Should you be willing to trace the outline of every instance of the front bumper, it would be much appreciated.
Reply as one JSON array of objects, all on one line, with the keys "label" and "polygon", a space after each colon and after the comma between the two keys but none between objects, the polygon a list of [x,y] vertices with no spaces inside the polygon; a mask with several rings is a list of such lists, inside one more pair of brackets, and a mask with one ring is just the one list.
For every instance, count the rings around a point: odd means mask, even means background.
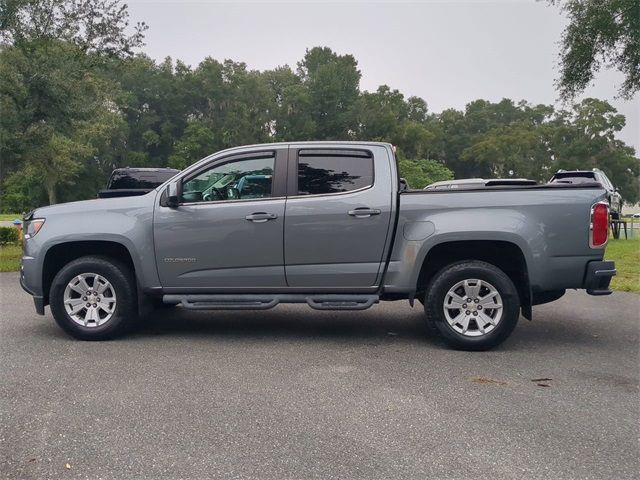
[{"label": "front bumper", "polygon": [[45,313],[45,302],[43,296],[38,296],[27,287],[24,281],[24,275],[22,271],[20,273],[20,284],[23,290],[29,294],[33,297],[35,309],[37,314],[44,315]]},{"label": "front bumper", "polygon": [[42,293],[41,284],[37,282],[33,282],[33,280],[41,278],[39,267],[39,264],[35,258],[27,255],[23,255],[20,264],[20,284],[23,290],[33,297],[35,309],[38,314],[43,315],[45,314],[45,307],[47,303]]},{"label": "front bumper", "polygon": [[592,261],[587,264],[587,269],[584,283],[584,287],[589,295],[608,295],[612,293],[612,290],[608,288],[612,277],[616,275],[617,272],[614,261]]}]

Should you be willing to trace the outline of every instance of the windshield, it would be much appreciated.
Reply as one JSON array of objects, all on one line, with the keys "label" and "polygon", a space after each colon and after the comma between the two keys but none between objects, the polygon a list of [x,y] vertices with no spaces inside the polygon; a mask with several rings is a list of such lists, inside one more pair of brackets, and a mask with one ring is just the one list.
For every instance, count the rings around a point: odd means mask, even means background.
[{"label": "windshield", "polygon": [[575,184],[592,183],[597,181],[593,172],[570,172],[572,173],[561,174],[557,174],[551,179],[550,183],[562,183]]}]

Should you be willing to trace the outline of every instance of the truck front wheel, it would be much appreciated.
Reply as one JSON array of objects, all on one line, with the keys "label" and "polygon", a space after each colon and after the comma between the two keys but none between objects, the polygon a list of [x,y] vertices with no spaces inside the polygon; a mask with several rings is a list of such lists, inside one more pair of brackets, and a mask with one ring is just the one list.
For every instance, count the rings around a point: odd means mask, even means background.
[{"label": "truck front wheel", "polygon": [[493,265],[481,261],[469,260],[450,264],[435,275],[427,288],[424,304],[427,322],[435,327],[447,344],[455,348],[465,350],[487,350],[502,343],[511,333],[517,324],[520,309],[518,292],[510,278],[501,270]]},{"label": "truck front wheel", "polygon": [[136,314],[136,287],[132,272],[126,266],[115,260],[106,257],[88,256],[74,260],[63,267],[54,278],[50,290],[50,307],[55,320],[66,333],[81,340],[104,340],[112,338],[124,332],[134,321]]}]

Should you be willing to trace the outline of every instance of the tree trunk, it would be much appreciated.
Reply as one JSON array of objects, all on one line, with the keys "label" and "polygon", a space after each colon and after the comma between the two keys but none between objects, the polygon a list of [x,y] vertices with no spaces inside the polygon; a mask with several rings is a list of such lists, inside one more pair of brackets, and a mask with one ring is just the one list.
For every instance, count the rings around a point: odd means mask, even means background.
[{"label": "tree trunk", "polygon": [[49,204],[50,205],[56,204],[57,202],[57,196],[56,191],[55,184],[51,185],[49,183],[46,187],[48,196]]}]

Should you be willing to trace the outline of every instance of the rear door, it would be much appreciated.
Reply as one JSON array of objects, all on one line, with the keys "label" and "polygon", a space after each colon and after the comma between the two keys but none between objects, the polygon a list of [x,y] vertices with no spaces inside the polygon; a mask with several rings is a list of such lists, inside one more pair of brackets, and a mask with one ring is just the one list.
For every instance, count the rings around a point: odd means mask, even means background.
[{"label": "rear door", "polygon": [[284,238],[285,264],[287,284],[292,287],[318,287],[326,290],[346,288],[360,288],[375,287],[381,269],[391,221],[392,201],[392,178],[390,162],[385,148],[381,146],[350,147],[346,148],[292,146],[289,152],[286,215]]}]

